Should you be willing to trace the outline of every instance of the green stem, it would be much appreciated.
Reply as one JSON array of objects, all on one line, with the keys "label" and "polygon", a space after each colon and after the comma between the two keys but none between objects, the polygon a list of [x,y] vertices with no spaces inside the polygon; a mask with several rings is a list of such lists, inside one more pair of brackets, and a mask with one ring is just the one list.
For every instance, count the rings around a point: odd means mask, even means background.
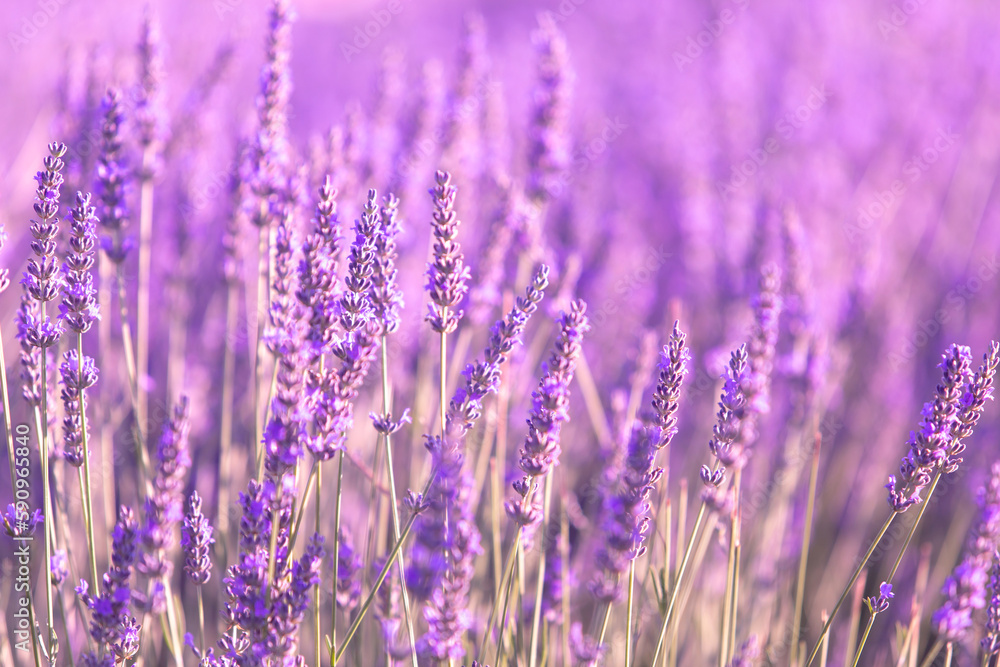
[{"label": "green stem", "polygon": [[[365,616],[395,560],[418,514],[414,511],[409,517],[401,532],[401,537],[396,542],[388,555],[370,592],[348,630],[343,643],[338,650],[335,640],[335,634],[331,643],[332,651],[331,667],[334,667],[343,655]],[[437,470],[432,470],[423,491],[425,497],[436,475]]]},{"label": "green stem", "polygon": [[872,613],[867,623],[853,660],[852,667],[857,667],[862,652],[865,646],[868,637],[874,623],[875,618],[877,614]]},{"label": "green stem", "polygon": [[[538,644],[544,583],[546,571],[546,555],[543,548],[541,551],[537,579],[529,652],[529,667],[536,667],[536,656]],[[547,518],[549,514],[551,501],[552,475],[550,470],[544,481],[542,526],[541,527],[543,537],[547,534],[548,522]]]},{"label": "green stem", "polygon": [[[395,487],[394,465],[390,433],[385,433],[384,439],[386,463],[387,483],[389,490],[394,542],[399,542],[401,536],[397,497]],[[415,644],[415,633],[410,611],[410,607],[405,575],[405,568],[403,555],[401,549],[397,554],[398,573],[401,587],[401,598],[410,647],[411,660],[413,667],[418,666]],[[391,407],[391,401],[388,372],[387,336],[383,332],[381,350],[383,409],[388,419]]]},{"label": "green stem", "polygon": [[[344,453],[342,449],[338,454],[337,479],[335,498],[334,532],[333,541],[333,605],[331,623],[331,641],[333,648],[337,647],[337,587],[339,580],[339,550],[343,472]],[[350,640],[350,634],[345,641],[343,649]],[[359,617],[363,615],[364,607]],[[339,652],[337,658],[341,657]]]},{"label": "green stem", "polygon": [[[816,491],[818,480],[819,457],[821,440],[817,435],[814,448],[811,465],[808,496],[804,525],[801,553],[798,571],[793,615],[792,642],[797,646],[801,629],[801,623],[808,558],[811,541],[811,537]],[[797,667],[799,654],[797,648],[792,650],[796,658],[793,662]]]},{"label": "green stem", "polygon": [[[41,348],[41,383],[40,387],[41,415],[41,426],[39,436],[39,442],[43,481],[44,523],[44,548],[45,558],[43,570],[46,575],[44,579],[45,583],[47,610],[47,619],[49,632],[48,645],[48,656],[53,655],[53,648],[52,641],[55,636],[54,613],[51,578],[49,574],[52,547],[51,538],[51,531],[54,525],[54,517],[51,513],[51,500],[50,473],[48,451],[47,390],[47,349]],[[43,302],[41,317],[43,322],[45,317],[45,306]]]},{"label": "green stem", "polygon": [[90,566],[90,573],[93,590],[97,591],[100,580],[97,572],[96,542],[94,534],[92,497],[88,430],[82,382],[83,372],[83,355],[82,334],[78,334],[77,341],[78,375],[81,380],[78,397],[78,401],[81,423],[81,435],[83,451],[83,484],[82,488],[85,518]]},{"label": "green stem", "polygon": [[633,595],[634,591],[635,575],[635,560],[631,560],[629,568],[627,597],[626,636],[625,659],[624,665],[631,664],[632,652],[632,620],[634,599]]},{"label": "green stem", "polygon": [[[318,579],[314,587],[313,596],[315,639],[315,658],[317,667],[321,667],[322,654],[321,641],[321,616],[320,583]],[[321,528],[320,514],[322,481],[322,472],[321,463],[317,460],[314,465],[316,466],[316,498],[314,522],[314,530],[315,534],[320,534]],[[301,508],[305,509],[305,500]],[[336,603],[334,598],[334,612]]]},{"label": "green stem", "polygon": [[702,502],[686,547],[685,551],[671,594],[666,613],[663,619],[653,658],[650,664],[655,664],[663,647],[664,640],[674,608],[677,602],[681,585],[689,563],[700,526],[706,515],[707,505]]},{"label": "green stem", "polygon": [[815,659],[837,613],[843,605],[865,567],[882,539],[898,514],[893,511],[886,520],[856,568],[852,576],[826,621],[823,625],[818,639],[806,662],[806,667],[810,666]]}]

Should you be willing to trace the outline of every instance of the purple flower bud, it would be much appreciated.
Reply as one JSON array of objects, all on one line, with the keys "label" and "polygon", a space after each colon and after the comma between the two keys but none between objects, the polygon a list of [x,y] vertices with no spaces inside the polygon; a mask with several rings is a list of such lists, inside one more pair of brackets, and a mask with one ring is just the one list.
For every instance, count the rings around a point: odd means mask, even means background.
[{"label": "purple flower bud", "polygon": [[196,491],[190,496],[187,507],[187,511],[182,529],[181,543],[185,554],[185,562],[184,569],[196,585],[203,585],[210,580],[212,563],[210,551],[211,545],[215,542],[212,528],[208,520],[202,513],[202,500]]},{"label": "purple flower bud", "polygon": [[468,289],[467,284],[470,277],[470,270],[464,263],[464,257],[456,237],[460,222],[454,209],[457,190],[451,183],[451,175],[439,170],[435,175],[436,187],[431,190],[434,207],[432,222],[434,239],[433,250],[433,260],[428,266],[426,287],[430,296],[429,312],[426,317],[434,331],[447,334],[454,332],[463,313],[455,308],[462,303]]}]

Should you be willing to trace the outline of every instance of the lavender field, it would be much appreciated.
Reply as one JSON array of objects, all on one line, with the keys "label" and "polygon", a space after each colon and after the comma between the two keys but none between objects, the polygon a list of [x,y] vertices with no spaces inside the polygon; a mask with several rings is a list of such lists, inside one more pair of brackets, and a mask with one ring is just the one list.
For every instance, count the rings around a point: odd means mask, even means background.
[{"label": "lavender field", "polygon": [[0,12],[0,371],[6,466],[0,466],[0,666],[370,667],[779,666],[1000,667],[1000,412],[992,399],[1000,351],[1000,14],[987,2],[692,2],[380,0],[151,0],[6,0]]}]

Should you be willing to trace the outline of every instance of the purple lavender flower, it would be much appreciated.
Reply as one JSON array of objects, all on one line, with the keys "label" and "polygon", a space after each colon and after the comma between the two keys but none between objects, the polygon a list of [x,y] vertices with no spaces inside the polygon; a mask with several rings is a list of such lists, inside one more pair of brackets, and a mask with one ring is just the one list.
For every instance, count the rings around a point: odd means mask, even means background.
[{"label": "purple lavender flower", "polygon": [[373,316],[384,334],[397,332],[400,322],[400,310],[403,306],[403,295],[397,284],[396,258],[397,260],[396,239],[401,230],[397,220],[399,200],[391,194],[383,201],[379,215],[380,230],[375,239],[375,260],[370,297],[373,309]]},{"label": "purple lavender flower", "polygon": [[350,340],[354,333],[364,328],[373,315],[372,290],[377,261],[376,254],[377,240],[381,230],[378,215],[377,192],[371,188],[363,213],[355,226],[356,238],[351,248],[347,275],[345,279],[345,289],[338,304],[338,314],[340,323]]},{"label": "purple lavender flower", "polygon": [[504,319],[498,321],[493,325],[483,361],[468,365],[462,373],[466,380],[465,386],[458,389],[450,402],[446,416],[446,432],[452,437],[462,437],[469,431],[482,412],[482,402],[488,393],[494,393],[499,389],[501,378],[501,367],[523,334],[529,318],[537,309],[547,287],[549,270],[547,266],[539,265],[531,284],[526,288],[525,295],[517,299],[514,306]]},{"label": "purple lavender flower", "polygon": [[67,149],[65,145],[56,142],[48,145],[49,155],[43,159],[44,169],[36,173],[37,188],[34,210],[39,219],[32,219],[29,229],[32,236],[31,247],[35,257],[29,259],[26,270],[21,281],[26,295],[39,305],[39,310],[27,313],[22,319],[23,331],[19,329],[19,334],[28,345],[43,349],[56,345],[63,331],[58,323],[43,315],[46,304],[56,298],[62,290],[63,280],[56,258],[56,239],[59,231],[58,222],[60,188],[63,182],[62,172],[64,165],[62,158]]},{"label": "purple lavender flower", "polygon": [[742,345],[732,353],[725,377],[725,383],[720,399],[717,422],[713,427],[713,436],[708,446],[716,460],[715,467],[701,466],[700,477],[705,487],[701,498],[713,509],[721,513],[727,512],[733,501],[730,493],[723,488],[726,466],[741,466],[744,462],[743,453],[737,441],[740,433],[740,423],[745,401],[742,391],[743,382],[745,377],[747,358],[746,345]]},{"label": "purple lavender flower", "polygon": [[26,294],[22,294],[19,308],[16,316],[17,330],[17,337],[20,347],[19,357],[21,364],[22,397],[29,406],[36,407],[41,404],[41,366],[43,355],[46,355],[46,363],[51,364],[51,356],[46,349],[37,347],[29,342],[29,334],[37,324],[40,308],[38,303],[32,300]]},{"label": "purple lavender flower", "polygon": [[95,208],[90,204],[91,196],[78,192],[76,196],[76,204],[68,218],[71,226],[70,248],[63,265],[65,280],[62,303],[60,307],[61,316],[68,329],[78,334],[86,333],[100,316],[91,271],[96,260],[95,251],[97,245]]},{"label": "purple lavender flower", "polygon": [[270,664],[280,667],[301,667],[302,659],[297,657],[299,628],[309,605],[309,592],[319,581],[319,574],[323,553],[323,537],[314,533],[300,559],[294,563],[288,576],[281,582],[275,582],[276,589],[274,593],[268,625],[267,649],[273,660]]},{"label": "purple lavender flower", "polygon": [[745,400],[745,409],[741,424],[740,442],[744,449],[751,447],[757,439],[757,421],[760,415],[766,414],[770,408],[770,385],[778,333],[779,318],[782,306],[780,270],[773,264],[769,264],[762,268],[759,284],[759,292],[754,301],[755,323],[748,347],[748,371],[744,379],[742,389]]},{"label": "purple lavender flower", "polygon": [[[898,489],[895,476],[890,476],[886,487],[889,491],[888,502],[895,512],[902,512],[922,500],[919,493],[930,483],[932,475],[939,470],[951,473],[958,465],[949,462],[953,429],[959,428],[958,415],[963,408],[962,400],[966,389],[973,379],[971,371],[971,353],[968,347],[952,344],[945,353],[939,366],[943,371],[942,382],[937,385],[934,399],[924,405],[919,432],[911,432],[909,443],[910,450],[900,465],[900,485]],[[996,365],[991,372],[988,365],[983,370],[983,389],[988,397]],[[969,405],[977,402],[974,397]]]},{"label": "purple lavender flower", "polygon": [[567,125],[573,74],[570,68],[566,39],[557,26],[551,14],[543,13],[539,18],[539,29],[531,36],[536,49],[536,71],[537,81],[532,115],[530,144],[528,154],[529,175],[527,189],[528,197],[536,203],[543,202],[560,193],[563,187],[562,176],[570,161]]},{"label": "purple lavender flower", "polygon": [[2,518],[7,535],[15,538],[33,536],[36,527],[42,524],[44,519],[41,510],[36,510],[32,513],[29,513],[26,508],[10,503],[7,507],[6,511]]},{"label": "purple lavender flower", "polygon": [[462,646],[464,634],[471,627],[472,619],[467,609],[475,568],[475,557],[483,552],[475,519],[475,500],[471,497],[473,484],[472,476],[465,465],[462,452],[455,440],[426,436],[426,445],[430,451],[435,475],[426,499],[429,508],[418,517],[415,527],[415,541],[406,574],[407,587],[417,599],[428,601],[423,611],[429,630],[417,641],[417,653],[427,659],[443,660],[460,658],[464,653]]},{"label": "purple lavender flower", "polygon": [[294,239],[290,228],[291,220],[286,216],[281,219],[276,234],[273,291],[270,309],[271,327],[267,341],[268,348],[277,358],[276,390],[271,405],[271,416],[265,428],[263,442],[266,454],[265,465],[268,476],[279,487],[281,478],[293,469],[304,452],[303,445],[306,435],[304,412],[302,408],[303,370],[302,344],[304,337],[301,305],[295,296]]},{"label": "purple lavender flower", "polygon": [[52,585],[57,588],[69,577],[68,564],[66,550],[62,549],[57,549],[52,555],[50,561],[50,573]]},{"label": "purple lavender flower", "polygon": [[759,641],[756,635],[751,635],[748,639],[743,642],[736,651],[732,659],[729,663],[729,667],[753,667],[756,665],[761,653]]},{"label": "purple lavender flower", "polygon": [[505,274],[506,261],[512,241],[522,194],[511,182],[509,178],[505,177],[498,185],[500,202],[492,220],[488,239],[482,250],[482,257],[477,266],[477,276],[470,291],[470,318],[475,325],[484,325],[492,313],[501,304],[501,289]]},{"label": "purple lavender flower", "polygon": [[252,222],[259,227],[269,227],[274,217],[283,218],[290,203],[289,180],[290,159],[287,132],[287,111],[291,90],[289,67],[291,23],[294,17],[287,0],[273,0],[270,6],[266,61],[261,73],[261,95],[257,98],[258,126],[250,148],[249,173],[246,178],[254,197],[249,214]]},{"label": "purple lavender flower", "polygon": [[455,308],[464,300],[470,275],[469,268],[464,265],[464,258],[456,238],[460,222],[454,209],[457,190],[451,183],[451,175],[439,170],[435,177],[436,187],[431,190],[434,207],[432,222],[434,239],[433,250],[434,257],[427,270],[427,288],[431,301],[426,319],[434,331],[446,334],[455,332],[463,313]]},{"label": "purple lavender flower", "polygon": [[585,634],[582,630],[581,624],[577,622],[572,624],[570,631],[570,647],[578,664],[588,667],[596,667],[600,662],[607,648],[605,644],[600,644],[595,640]]},{"label": "purple lavender flower", "polygon": [[324,352],[334,339],[333,315],[336,301],[335,288],[337,276],[337,267],[340,255],[340,223],[337,216],[336,194],[328,175],[319,191],[311,230],[303,245],[303,255],[299,267],[299,286],[296,295],[300,302],[306,309],[309,325],[306,337],[312,357]]},{"label": "purple lavender flower", "polygon": [[141,67],[141,83],[135,112],[139,143],[150,154],[144,161],[143,172],[140,176],[142,180],[149,180],[155,172],[155,158],[163,142],[166,122],[162,87],[163,67],[162,39],[159,20],[147,6],[144,18],[139,46],[139,52]]},{"label": "purple lavender flower", "polygon": [[948,451],[948,460],[945,466],[945,472],[953,472],[962,461],[959,455],[964,451],[965,447],[963,440],[971,435],[984,410],[986,400],[993,400],[993,382],[1000,360],[1000,342],[992,341],[989,350],[984,356],[983,362],[966,387],[960,401],[960,408],[951,426],[951,434],[952,441]]},{"label": "purple lavender flower", "polygon": [[124,235],[129,215],[126,203],[126,190],[128,182],[128,169],[123,160],[122,124],[124,117],[120,92],[115,89],[109,89],[102,102],[104,119],[101,134],[101,148],[97,167],[98,193],[100,204],[99,218],[102,227],[110,234],[101,240],[101,245],[109,259],[117,265],[121,265],[133,246],[133,241]]},{"label": "purple lavender flower", "polygon": [[[131,627],[128,614],[131,597],[130,580],[138,555],[139,528],[131,510],[123,505],[119,511],[119,519],[114,528],[112,544],[111,567],[102,579],[100,592],[91,593],[87,582],[82,579],[76,591],[92,614],[90,633],[96,642],[113,646],[117,643],[121,644],[123,632]],[[121,658],[125,657],[115,652]]]},{"label": "purple lavender flower", "polygon": [[1000,461],[993,464],[990,480],[979,492],[980,520],[970,535],[964,556],[944,585],[943,590],[945,601],[932,618],[937,633],[948,642],[958,642],[963,640],[972,626],[972,614],[986,607],[986,588],[992,555],[1000,542]]},{"label": "purple lavender flower", "polygon": [[141,537],[144,554],[138,563],[139,570],[153,579],[169,578],[173,565],[167,556],[174,543],[174,526],[183,519],[182,501],[185,479],[191,464],[188,442],[188,432],[190,427],[187,397],[182,397],[176,406],[169,423],[165,426],[157,448],[156,461],[156,471],[152,484],[152,491],[145,501],[145,519]]},{"label": "purple lavender flower", "polygon": [[85,418],[87,403],[86,390],[95,385],[98,378],[98,370],[92,358],[84,356],[81,364],[76,350],[69,350],[63,356],[63,362],[60,366],[62,385],[61,396],[64,408],[63,427],[64,458],[71,466],[80,467],[84,462],[83,442],[87,434],[85,427]]},{"label": "purple lavender flower", "polygon": [[690,357],[688,349],[685,344],[686,334],[679,329],[679,322],[675,322],[668,346],[663,346],[658,371],[658,380],[652,401],[653,417],[656,425],[659,429],[659,448],[666,447],[677,432],[677,421],[676,414],[678,407],[682,382],[687,373],[686,364]]},{"label": "purple lavender flower", "polygon": [[[519,457],[519,467],[529,477],[544,477],[557,464],[561,449],[559,440],[562,424],[568,420],[569,386],[572,380],[577,360],[582,350],[582,338],[589,329],[589,323],[586,316],[586,305],[581,299],[573,302],[569,312],[560,316],[560,335],[555,344],[554,350],[544,368],[546,372],[532,396],[532,409],[528,422],[528,432]],[[537,498],[518,494],[519,498],[505,502],[506,513],[516,522],[530,532],[542,518],[540,504]]]},{"label": "purple lavender flower", "polygon": [[880,583],[879,596],[872,596],[865,598],[865,602],[872,614],[882,613],[888,609],[889,605],[889,600],[894,597],[891,584],[884,582]]},{"label": "purple lavender flower", "polygon": [[338,542],[338,580],[336,584],[336,598],[337,608],[349,613],[354,610],[359,602],[361,595],[361,580],[360,575],[362,566],[362,562],[355,549],[348,531],[341,529]]},{"label": "purple lavender flower", "polygon": [[981,641],[981,647],[988,656],[995,656],[1000,653],[1000,550],[994,550],[991,561],[990,576],[990,587],[991,595],[987,610],[987,617],[984,636]]},{"label": "purple lavender flower", "polygon": [[213,530],[208,520],[202,513],[202,501],[199,495],[195,490],[189,498],[186,515],[184,519],[181,542],[185,555],[185,561],[184,570],[196,585],[204,585],[210,580],[212,563],[210,553],[211,544],[214,544]]}]

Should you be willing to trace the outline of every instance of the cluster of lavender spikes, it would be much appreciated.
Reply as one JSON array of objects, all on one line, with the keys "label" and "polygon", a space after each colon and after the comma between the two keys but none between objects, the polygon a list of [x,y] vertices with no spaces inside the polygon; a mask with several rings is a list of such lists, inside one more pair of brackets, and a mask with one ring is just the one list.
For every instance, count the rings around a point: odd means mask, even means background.
[{"label": "cluster of lavender spikes", "polygon": [[962,461],[959,455],[966,449],[962,439],[968,436],[981,415],[986,400],[992,397],[992,385],[1000,358],[1000,345],[994,342],[977,372],[973,375],[971,371],[971,351],[966,346],[952,345],[944,355],[940,367],[943,371],[941,383],[937,385],[934,399],[924,405],[919,431],[911,433],[909,444],[910,450],[900,465],[900,483],[891,475],[886,486],[889,492],[888,501],[895,512],[902,512],[922,500],[920,493],[931,481],[933,475],[953,473]]}]

